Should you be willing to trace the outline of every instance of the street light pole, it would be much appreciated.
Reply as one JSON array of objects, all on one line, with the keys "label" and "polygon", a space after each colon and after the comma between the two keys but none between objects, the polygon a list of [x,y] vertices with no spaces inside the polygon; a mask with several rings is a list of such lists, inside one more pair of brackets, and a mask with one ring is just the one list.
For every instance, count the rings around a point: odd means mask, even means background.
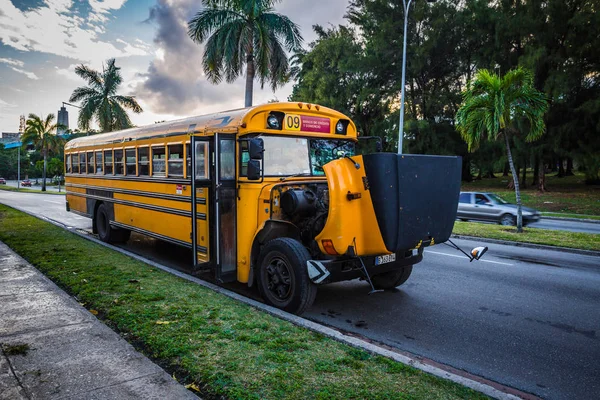
[{"label": "street light pole", "polygon": [[405,0],[403,0],[404,12],[404,20],[403,43],[402,73],[401,84],[400,114],[399,127],[398,154],[402,154],[403,148],[403,136],[404,114],[405,92],[405,79],[407,38],[407,32],[408,16],[409,8],[411,4],[412,0],[408,0],[408,4]]},{"label": "street light pole", "polygon": [[17,148],[18,156],[18,163],[17,168],[18,166],[17,185],[17,189],[20,190],[20,158],[21,146],[21,142],[20,144]]},{"label": "street light pole", "polygon": [[[403,135],[404,115],[405,93],[406,60],[407,42],[407,30],[409,9],[411,4],[413,0],[402,0],[404,8],[404,21],[403,44],[403,48],[402,69],[400,109],[399,126],[398,154],[402,154],[403,148]],[[433,3],[436,0],[427,0],[427,2]]]}]

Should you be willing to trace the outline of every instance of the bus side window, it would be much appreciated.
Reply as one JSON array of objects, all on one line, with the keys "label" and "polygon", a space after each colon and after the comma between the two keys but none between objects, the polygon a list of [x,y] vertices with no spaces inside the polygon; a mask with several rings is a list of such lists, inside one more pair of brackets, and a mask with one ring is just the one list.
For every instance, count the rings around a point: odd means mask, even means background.
[{"label": "bus side window", "polygon": [[165,146],[159,147],[152,147],[152,176],[165,176],[165,163],[166,159]]},{"label": "bus side window", "polygon": [[105,164],[104,169],[104,174],[107,175],[112,175],[113,173],[113,151],[111,150],[107,150],[105,151],[104,152],[104,160]]},{"label": "bus side window", "polygon": [[240,168],[240,176],[247,176],[247,170],[248,162],[250,159],[248,145],[249,142],[246,140],[240,142],[240,153],[241,157]]},{"label": "bus side window", "polygon": [[208,143],[204,142],[199,142],[201,143],[196,143],[196,179],[208,179],[210,178],[208,170],[207,162],[208,156]]},{"label": "bus side window", "polygon": [[136,174],[136,150],[134,149],[127,149],[125,150],[126,160],[126,174],[129,175],[135,176]]},{"label": "bus side window", "polygon": [[175,145],[168,145],[168,175],[175,177],[183,177],[183,144],[177,144]]},{"label": "bus side window", "polygon": [[87,172],[88,174],[92,174],[95,172],[94,165],[94,153],[92,152],[87,152]]},{"label": "bus side window", "polygon": [[81,152],[83,153],[79,153],[79,173],[81,174],[85,174],[86,172],[86,164],[85,157],[86,157],[85,153]]},{"label": "bus side window", "polygon": [[124,169],[123,150],[121,149],[115,149],[114,152],[114,169],[115,175],[124,175]]},{"label": "bus side window", "polygon": [[220,179],[235,179],[235,141],[222,139],[220,142],[220,161],[219,165],[220,173]]},{"label": "bus side window", "polygon": [[66,168],[65,168],[68,174],[72,173],[72,164],[71,162],[72,158],[71,154],[68,154],[66,160]]},{"label": "bus side window", "polygon": [[95,154],[95,160],[96,170],[96,174],[102,174],[103,170],[103,166],[102,151],[96,151]]},{"label": "bus side window", "polygon": [[138,175],[143,176],[148,176],[149,174],[149,148],[147,147],[142,147],[138,148]]}]

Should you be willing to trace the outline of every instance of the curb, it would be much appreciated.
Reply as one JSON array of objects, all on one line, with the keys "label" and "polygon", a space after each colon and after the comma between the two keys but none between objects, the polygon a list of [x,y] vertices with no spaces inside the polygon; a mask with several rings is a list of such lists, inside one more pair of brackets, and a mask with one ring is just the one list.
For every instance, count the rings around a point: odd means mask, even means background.
[{"label": "curb", "polygon": [[522,242],[509,241],[482,237],[467,236],[461,235],[452,234],[451,236],[452,238],[497,244],[528,248],[544,250],[549,250],[565,252],[576,254],[596,257],[600,257],[600,251],[587,250],[545,245]]},{"label": "curb", "polygon": [[101,241],[88,234],[83,234],[75,228],[70,228],[59,222],[42,216],[35,215],[16,207],[8,206],[15,209],[64,229],[80,237],[128,256],[176,276],[246,304],[281,319],[310,330],[324,335],[334,340],[366,351],[370,353],[382,356],[412,367],[435,376],[454,382],[499,400],[517,400],[527,397],[536,397],[506,386],[507,391],[522,393],[523,397],[508,393],[493,386],[448,371],[442,368],[426,363],[419,357],[402,354],[383,348],[356,337],[351,336],[323,325],[295,315],[290,314],[281,310],[251,299],[211,283],[165,266],[141,256]]}]

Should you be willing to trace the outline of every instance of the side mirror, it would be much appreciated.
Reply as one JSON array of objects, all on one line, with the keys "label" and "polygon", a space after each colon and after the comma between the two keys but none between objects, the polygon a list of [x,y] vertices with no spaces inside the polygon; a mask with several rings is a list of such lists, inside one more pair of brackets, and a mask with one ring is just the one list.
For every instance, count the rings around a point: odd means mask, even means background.
[{"label": "side mirror", "polygon": [[260,162],[261,161],[252,159],[248,161],[247,170],[247,176],[248,180],[260,180],[261,178],[261,167]]},{"label": "side mirror", "polygon": [[478,260],[487,252],[488,248],[487,246],[480,246],[482,247],[477,247],[472,249],[470,253],[472,257],[471,261],[476,260]]},{"label": "side mirror", "polygon": [[251,160],[261,160],[263,159],[264,147],[264,143],[263,139],[259,138],[254,138],[249,141],[249,155]]}]

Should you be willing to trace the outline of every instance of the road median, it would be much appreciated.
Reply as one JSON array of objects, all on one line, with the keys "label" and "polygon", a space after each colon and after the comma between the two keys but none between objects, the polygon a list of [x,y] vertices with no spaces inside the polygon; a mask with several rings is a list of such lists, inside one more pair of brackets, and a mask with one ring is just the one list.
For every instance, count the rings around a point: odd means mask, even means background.
[{"label": "road median", "polygon": [[260,398],[411,398],[417,399],[454,398],[486,398],[481,394],[457,384],[428,374],[398,362],[351,347],[263,312],[84,239],[53,225],[5,206],[0,206],[0,239],[11,247],[91,310],[95,310],[103,320],[181,380],[199,389],[203,397]]},{"label": "road median", "polygon": [[595,234],[552,230],[524,227],[523,233],[517,233],[516,227],[472,222],[466,222],[456,221],[453,230],[454,235],[485,238],[522,243],[528,243],[540,245],[551,246],[558,248],[567,248],[596,251],[600,251],[600,235]]}]

